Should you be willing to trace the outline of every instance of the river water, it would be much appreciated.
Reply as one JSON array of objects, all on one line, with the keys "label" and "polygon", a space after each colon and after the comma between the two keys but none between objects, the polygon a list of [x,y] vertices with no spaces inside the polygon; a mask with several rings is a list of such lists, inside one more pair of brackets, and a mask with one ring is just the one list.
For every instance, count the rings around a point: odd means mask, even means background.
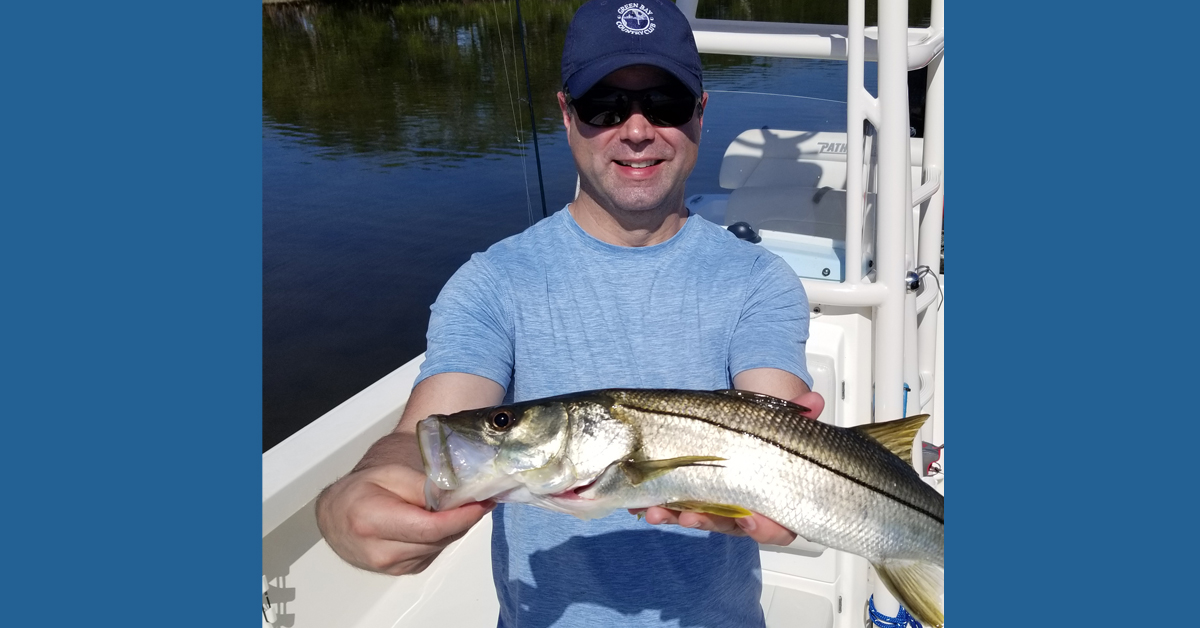
[{"label": "river water", "polygon": [[[557,211],[573,198],[576,177],[555,101],[563,37],[578,1],[521,0],[535,124],[532,128],[514,2],[443,2],[272,4],[263,6],[263,446],[264,452],[335,406],[424,351],[429,308],[444,282],[471,254],[525,228],[544,214],[532,134],[535,130],[547,211]],[[721,157],[737,133],[759,127],[813,131],[845,131],[845,62],[702,55],[706,88],[710,93],[698,163],[688,183],[688,194],[728,192],[716,185]],[[845,4],[824,1],[740,0],[701,4],[700,17],[845,23]],[[928,26],[929,5],[913,3],[913,25]],[[867,64],[867,88],[874,93],[874,64]]]}]

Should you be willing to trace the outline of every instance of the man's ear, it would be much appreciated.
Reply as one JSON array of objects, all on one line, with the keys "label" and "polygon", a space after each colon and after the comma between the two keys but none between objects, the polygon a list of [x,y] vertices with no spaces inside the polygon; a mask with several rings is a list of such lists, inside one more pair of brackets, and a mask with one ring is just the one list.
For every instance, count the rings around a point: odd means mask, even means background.
[{"label": "man's ear", "polygon": [[571,122],[570,119],[570,112],[569,107],[567,104],[564,92],[560,91],[557,94],[557,98],[563,118],[564,127],[569,131]]}]

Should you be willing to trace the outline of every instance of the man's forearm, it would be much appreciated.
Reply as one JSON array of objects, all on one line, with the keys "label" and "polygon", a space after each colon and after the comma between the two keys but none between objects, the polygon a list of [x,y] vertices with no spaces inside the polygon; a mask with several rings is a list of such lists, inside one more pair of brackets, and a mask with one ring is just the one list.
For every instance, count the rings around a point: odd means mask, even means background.
[{"label": "man's forearm", "polygon": [[401,463],[418,470],[423,469],[415,434],[410,431],[398,431],[383,437],[372,445],[358,464],[354,467],[353,472],[385,464]]}]

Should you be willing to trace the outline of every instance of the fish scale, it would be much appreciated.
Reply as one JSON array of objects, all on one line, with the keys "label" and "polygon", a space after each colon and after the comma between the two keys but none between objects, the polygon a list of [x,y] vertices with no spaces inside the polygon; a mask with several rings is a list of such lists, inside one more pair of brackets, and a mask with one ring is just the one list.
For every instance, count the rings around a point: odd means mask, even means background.
[{"label": "fish scale", "polygon": [[698,391],[655,389],[610,389],[584,392],[428,418],[420,422],[417,431],[427,475],[426,502],[435,510],[484,499],[527,503],[587,519],[603,516],[619,508],[668,507],[737,516],[758,512],[810,541],[862,556],[871,562],[884,585],[926,626],[943,626],[944,500],[911,466],[911,444],[926,415],[852,428],[838,427],[802,416],[804,409],[781,399],[739,391]]},{"label": "fish scale", "polygon": [[[859,433],[802,417],[793,410],[774,410],[739,398],[717,393],[690,391],[685,395],[666,395],[637,389],[614,391],[613,396],[620,405],[645,412],[671,414],[695,421],[703,421],[719,429],[743,432],[788,450],[795,454],[835,473],[841,474],[893,497],[941,522],[943,518],[943,497],[919,479],[908,464]],[[715,421],[707,417],[721,417]]]},{"label": "fish scale", "polygon": [[[656,497],[656,502],[705,501],[742,506],[776,521],[809,541],[832,546],[875,560],[898,558],[924,560],[943,565],[941,523],[850,478],[844,477],[786,451],[771,440],[784,440],[789,427],[821,435],[827,440],[836,440],[840,435],[821,429],[801,429],[826,425],[809,419],[767,412],[739,415],[747,421],[758,421],[768,430],[754,430],[739,424],[723,438],[712,437],[713,425],[669,413],[653,412],[614,405],[613,412],[619,417],[622,413],[641,426],[643,455],[648,459],[665,459],[691,455],[723,457],[728,460],[708,466],[683,467],[636,487],[627,487],[630,499],[636,490]],[[867,475],[865,462],[846,475]],[[856,446],[859,455],[869,456],[874,453],[865,446]],[[769,430],[777,436],[763,440],[759,435]],[[615,494],[610,497],[620,502],[626,495]]]}]

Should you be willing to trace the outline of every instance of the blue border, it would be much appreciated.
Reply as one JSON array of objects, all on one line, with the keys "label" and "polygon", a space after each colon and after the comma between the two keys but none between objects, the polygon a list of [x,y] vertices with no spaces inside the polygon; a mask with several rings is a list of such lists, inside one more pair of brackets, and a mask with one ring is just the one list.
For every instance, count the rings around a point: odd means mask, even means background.
[{"label": "blue border", "polygon": [[[1068,451],[1040,451],[1044,430],[1056,429],[1025,396],[1040,396],[1043,389],[1027,376],[1053,361],[1037,349],[1054,333],[1043,325],[1044,311],[1032,304],[1044,300],[1040,257],[1047,247],[1031,233],[1023,211],[1045,182],[1038,174],[1038,154],[1020,141],[1041,124],[1032,110],[1042,107],[1041,93],[1033,103],[1026,80],[1042,80],[1035,49],[1023,55],[1007,29],[1021,26],[1005,24],[989,7],[959,2],[948,9],[947,152],[949,164],[945,213],[948,321],[945,332],[947,433],[946,454],[949,476],[946,593],[953,623],[965,626],[1071,625],[1057,604],[1040,598],[1036,592],[1052,590],[1048,578],[1062,579],[1058,565],[1047,570],[1044,524],[1059,525],[1040,485],[1037,465],[1047,458],[1073,455]],[[1039,7],[1021,4],[1003,9],[1006,16],[1039,15]]]},{"label": "blue border", "polygon": [[93,623],[223,626],[254,619],[244,600],[259,581],[261,425],[261,4],[223,1],[204,3],[20,4],[6,7],[5,152],[0,193],[0,266],[4,271],[4,368],[5,570],[10,574],[0,624]]},{"label": "blue border", "polygon": [[[38,626],[49,617],[214,626],[246,621],[246,589],[256,587],[261,428],[261,5],[223,0],[205,3],[17,3],[5,12],[4,168],[0,170],[0,264],[4,280],[3,388],[6,568],[11,575],[1,623]],[[1134,618],[1149,626],[1180,618],[1178,592],[1194,556],[1188,499],[1194,415],[1151,398],[1191,386],[1191,348],[1184,343],[1134,355],[1124,348],[1145,342],[1130,330],[1130,282],[1180,279],[1139,270],[1172,242],[1137,216],[1153,211],[1187,234],[1195,223],[1189,186],[1195,132],[1180,92],[1191,74],[1173,65],[1155,72],[1155,60],[1192,58],[1186,35],[1164,29],[1135,31],[1109,8],[1010,3],[953,5],[952,74],[949,80],[948,151],[959,165],[949,173],[950,276],[951,320],[947,330],[949,433],[954,481],[948,550],[953,613],[972,625],[1071,625],[1090,617]],[[1152,184],[1134,186],[1123,169],[1145,154]],[[1031,33],[1024,55],[1003,24],[1006,19]],[[1192,265],[1183,246],[1167,254],[1185,279]],[[1195,23],[1173,7],[1167,23]],[[1060,282],[1062,268],[1079,270],[1077,281]],[[1179,358],[1186,366],[1154,376]],[[1094,314],[1079,316],[1080,302],[1094,306]],[[1114,106],[1097,114],[1097,99]]]},{"label": "blue border", "polygon": [[[953,155],[948,213],[950,271],[951,319],[947,329],[949,433],[952,482],[947,549],[952,614],[973,626],[1120,624],[1169,625],[1191,617],[1191,574],[1196,553],[1190,505],[1194,495],[1194,409],[1161,400],[1195,387],[1185,305],[1193,246],[1179,240],[1197,233],[1192,186],[1196,140],[1189,105],[1178,101],[1190,84],[1192,47],[1167,24],[1194,24],[1195,8],[1175,7],[1148,20],[1135,5],[968,4],[953,7],[952,29],[971,31],[952,40],[947,152]],[[1161,19],[1161,29],[1142,30],[1140,25]]]}]

